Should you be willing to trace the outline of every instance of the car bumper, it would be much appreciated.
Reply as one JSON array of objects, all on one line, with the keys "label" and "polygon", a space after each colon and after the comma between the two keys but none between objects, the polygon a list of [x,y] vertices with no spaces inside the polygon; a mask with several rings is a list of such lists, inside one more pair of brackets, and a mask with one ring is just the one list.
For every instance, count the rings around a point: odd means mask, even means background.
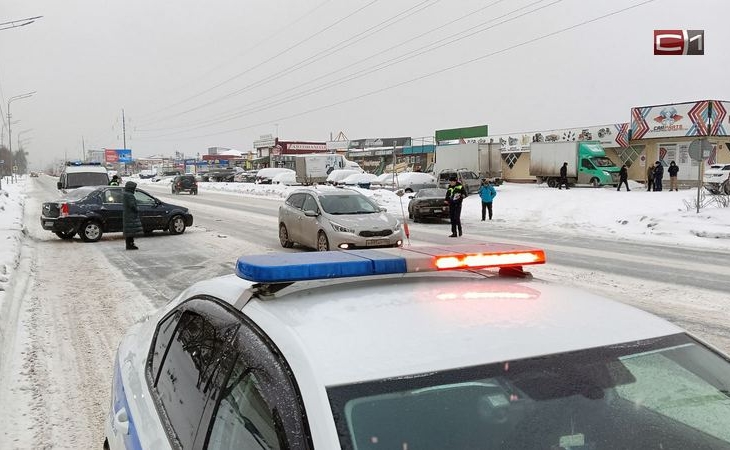
[{"label": "car bumper", "polygon": [[327,233],[330,241],[330,247],[333,249],[374,248],[385,247],[397,247],[402,246],[404,238],[402,230],[399,230],[388,236],[379,236],[365,237],[350,233],[337,232],[333,231]]},{"label": "car bumper", "polygon": [[42,216],[40,218],[41,225],[44,230],[48,230],[54,232],[62,232],[67,233],[72,232],[76,232],[80,223],[78,219],[71,217],[50,218]]},{"label": "car bumper", "polygon": [[184,214],[184,218],[186,227],[189,227],[193,225],[193,216],[190,214]]}]

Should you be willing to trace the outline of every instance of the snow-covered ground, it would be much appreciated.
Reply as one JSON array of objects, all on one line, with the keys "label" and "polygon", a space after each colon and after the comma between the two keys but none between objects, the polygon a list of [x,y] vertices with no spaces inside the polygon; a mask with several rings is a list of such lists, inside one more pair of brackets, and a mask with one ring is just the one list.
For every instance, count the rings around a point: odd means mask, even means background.
[{"label": "snow-covered ground", "polygon": [[[641,184],[630,182],[632,190],[618,192],[612,188],[573,188],[569,190],[550,189],[545,185],[507,183],[497,188],[498,194],[494,201],[494,220],[508,223],[512,226],[529,230],[559,232],[579,236],[612,236],[620,239],[659,243],[669,245],[730,250],[730,208],[723,208],[715,204],[702,208],[697,215],[695,207],[697,189],[675,191],[647,192]],[[25,187],[29,180],[21,177],[17,183],[11,184],[4,180],[0,194],[0,305],[2,304],[4,287],[9,281],[17,265],[23,229],[22,223]],[[278,185],[259,185],[248,183],[199,183],[200,191],[216,191],[251,197],[285,198],[294,187]],[[390,190],[359,190],[395,214],[407,210],[408,196],[399,197]],[[481,204],[477,194],[465,198],[462,214],[463,221],[478,222],[481,217]],[[171,180],[156,181],[133,179],[141,185],[166,186]]]}]

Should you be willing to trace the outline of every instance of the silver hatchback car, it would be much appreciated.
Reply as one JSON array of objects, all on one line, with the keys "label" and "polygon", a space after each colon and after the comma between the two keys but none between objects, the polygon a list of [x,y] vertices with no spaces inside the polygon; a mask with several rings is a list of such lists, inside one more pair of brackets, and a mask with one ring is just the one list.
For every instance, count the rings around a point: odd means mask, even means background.
[{"label": "silver hatchback car", "polygon": [[290,194],[283,205],[279,207],[279,237],[281,245],[286,248],[292,247],[295,243],[321,251],[341,249],[385,247],[399,247],[403,245],[404,234],[401,221],[389,214],[366,196],[354,190],[321,186],[317,188],[297,189]]}]

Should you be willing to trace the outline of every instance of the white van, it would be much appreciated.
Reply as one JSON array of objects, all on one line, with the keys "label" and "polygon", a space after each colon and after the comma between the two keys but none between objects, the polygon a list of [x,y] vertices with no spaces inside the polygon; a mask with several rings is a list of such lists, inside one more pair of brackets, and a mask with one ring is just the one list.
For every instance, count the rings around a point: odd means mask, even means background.
[{"label": "white van", "polygon": [[64,191],[84,186],[89,186],[108,185],[110,180],[107,169],[99,164],[67,163],[57,183],[57,188]]}]

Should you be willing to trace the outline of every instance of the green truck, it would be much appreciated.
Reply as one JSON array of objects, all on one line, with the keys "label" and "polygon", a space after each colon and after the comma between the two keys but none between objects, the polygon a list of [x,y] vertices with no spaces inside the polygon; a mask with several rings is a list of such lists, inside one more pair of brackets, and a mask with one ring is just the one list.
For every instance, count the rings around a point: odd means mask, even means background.
[{"label": "green truck", "polygon": [[572,185],[589,185],[595,187],[606,185],[618,186],[619,180],[619,168],[607,156],[599,141],[566,141],[564,142],[536,142],[530,144],[530,175],[535,177],[538,183],[546,182],[550,188],[558,185],[560,178],[560,168],[567,161],[567,182]]}]

